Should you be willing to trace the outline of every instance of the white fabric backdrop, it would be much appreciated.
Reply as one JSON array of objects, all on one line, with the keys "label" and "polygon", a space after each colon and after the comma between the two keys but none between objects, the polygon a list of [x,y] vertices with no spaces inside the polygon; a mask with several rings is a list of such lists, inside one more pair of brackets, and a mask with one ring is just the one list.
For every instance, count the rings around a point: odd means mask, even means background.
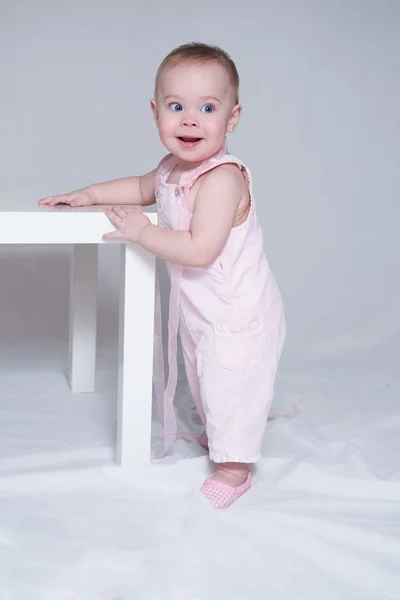
[{"label": "white fabric backdrop", "polygon": [[[149,110],[154,74],[160,60],[174,46],[193,39],[219,44],[231,53],[237,63],[242,81],[243,119],[229,146],[253,171],[259,213],[264,227],[266,251],[284,294],[289,334],[284,356],[286,360],[392,360],[400,348],[399,249],[397,230],[400,219],[398,182],[400,113],[400,4],[389,0],[336,0],[328,3],[315,0],[213,1],[139,2],[94,0],[62,2],[0,0],[0,150],[1,192],[21,186],[44,195],[66,191],[89,183],[142,172],[153,167],[163,153]],[[67,337],[67,249],[6,249],[0,249],[0,323],[2,339],[36,336]],[[102,249],[100,343],[115,343],[116,303],[115,249]]]}]

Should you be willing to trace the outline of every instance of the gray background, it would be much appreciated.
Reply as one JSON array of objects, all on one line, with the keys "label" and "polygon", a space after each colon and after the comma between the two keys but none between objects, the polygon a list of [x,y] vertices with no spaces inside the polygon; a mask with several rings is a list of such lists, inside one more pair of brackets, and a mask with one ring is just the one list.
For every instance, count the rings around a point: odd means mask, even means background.
[{"label": "gray background", "polygon": [[[400,3],[395,0],[288,0],[172,2],[96,1],[0,0],[0,193],[19,187],[30,190],[33,197],[65,192],[90,183],[143,172],[154,167],[164,152],[148,109],[157,64],[171,48],[191,40],[218,44],[232,54],[241,75],[241,100],[245,108],[239,128],[229,140],[229,150],[247,163],[253,174],[256,200],[264,231],[267,254],[284,295],[289,329],[284,360],[370,361],[393,360],[400,348],[399,220],[400,98]],[[68,328],[68,248],[28,248],[0,248],[0,335],[3,343],[20,342],[45,337],[66,341]],[[117,304],[117,248],[101,247],[99,343],[105,347],[115,345]]]}]

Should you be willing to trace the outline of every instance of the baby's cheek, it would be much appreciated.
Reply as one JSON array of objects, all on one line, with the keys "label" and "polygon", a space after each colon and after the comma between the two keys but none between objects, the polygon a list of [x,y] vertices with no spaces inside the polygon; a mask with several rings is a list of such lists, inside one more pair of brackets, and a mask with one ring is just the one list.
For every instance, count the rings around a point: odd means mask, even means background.
[{"label": "baby's cheek", "polygon": [[159,119],[159,127],[160,131],[165,131],[169,129],[173,126],[174,120],[173,116],[174,117],[175,115],[170,111],[167,113],[164,112],[160,114]]}]

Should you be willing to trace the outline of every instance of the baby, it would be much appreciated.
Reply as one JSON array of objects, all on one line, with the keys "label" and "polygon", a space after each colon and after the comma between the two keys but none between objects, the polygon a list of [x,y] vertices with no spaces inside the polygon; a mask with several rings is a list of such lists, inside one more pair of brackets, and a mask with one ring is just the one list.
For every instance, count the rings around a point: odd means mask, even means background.
[{"label": "baby", "polygon": [[[285,336],[285,322],[281,296],[263,250],[262,231],[257,217],[250,172],[242,162],[228,153],[225,134],[234,132],[240,118],[242,108],[238,99],[239,77],[233,60],[219,47],[193,43],[178,47],[165,58],[158,69],[151,107],[161,140],[169,153],[151,173],[92,185],[74,192],[40,200],[40,204],[52,206],[62,202],[76,207],[97,204],[116,204],[104,210],[117,230],[104,235],[104,239],[115,239],[137,243],[167,263],[171,279],[169,330],[169,351],[170,375],[163,399],[165,451],[176,436],[176,423],[173,406],[176,383],[176,336],[179,329],[187,378],[192,395],[206,432],[203,441],[216,468],[214,474],[203,483],[200,491],[215,508],[226,508],[251,487],[251,464],[260,460],[262,442],[272,401],[274,381]],[[145,215],[133,205],[148,206],[157,203],[159,226],[153,225]]]}]

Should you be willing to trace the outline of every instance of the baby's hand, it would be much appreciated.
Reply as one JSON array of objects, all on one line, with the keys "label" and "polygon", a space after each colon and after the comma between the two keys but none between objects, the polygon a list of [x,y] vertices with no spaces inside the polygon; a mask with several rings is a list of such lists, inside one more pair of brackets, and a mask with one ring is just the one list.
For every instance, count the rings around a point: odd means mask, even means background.
[{"label": "baby's hand", "polygon": [[116,239],[125,240],[133,242],[138,242],[143,229],[152,223],[140,210],[134,207],[129,208],[119,207],[115,207],[112,209],[106,208],[105,212],[109,219],[117,228],[117,230],[102,235],[104,239]]},{"label": "baby's hand", "polygon": [[96,197],[93,191],[90,187],[88,187],[76,191],[61,195],[52,196],[44,198],[38,201],[39,205],[43,205],[54,206],[58,204],[66,204],[72,207],[85,206],[90,206],[96,204]]}]

